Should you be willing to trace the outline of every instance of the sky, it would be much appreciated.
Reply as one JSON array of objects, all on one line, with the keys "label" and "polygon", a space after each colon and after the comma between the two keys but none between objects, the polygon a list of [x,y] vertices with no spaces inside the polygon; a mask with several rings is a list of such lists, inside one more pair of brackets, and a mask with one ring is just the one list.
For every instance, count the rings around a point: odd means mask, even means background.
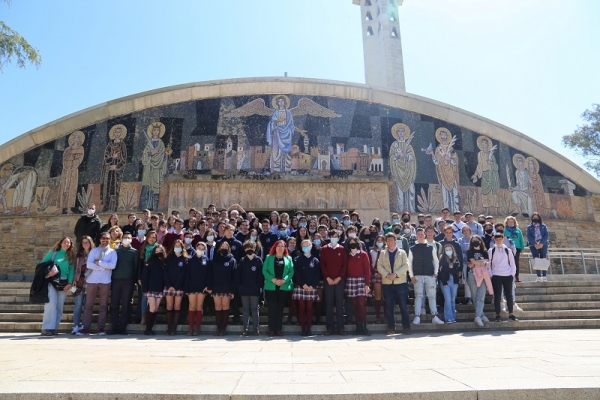
[{"label": "sky", "polygon": [[[37,1],[13,0],[10,9],[0,0],[0,19],[22,35],[42,53],[42,66],[20,69],[14,64],[6,66],[0,76],[0,144],[61,117],[104,102],[145,91],[183,83],[234,78],[283,76],[324,79],[364,83],[364,73],[360,8],[348,0],[171,0],[77,0]],[[399,11],[407,92],[450,104],[493,120],[528,135],[582,165],[585,160],[562,146],[561,139],[582,124],[581,114],[600,101],[600,0],[405,0]]]}]

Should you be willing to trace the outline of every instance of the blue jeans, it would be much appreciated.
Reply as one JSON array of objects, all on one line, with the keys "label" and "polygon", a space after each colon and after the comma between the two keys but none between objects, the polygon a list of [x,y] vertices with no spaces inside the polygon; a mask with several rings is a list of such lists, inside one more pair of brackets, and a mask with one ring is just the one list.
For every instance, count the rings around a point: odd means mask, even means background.
[{"label": "blue jeans", "polygon": [[472,297],[471,296],[475,309],[475,314],[478,318],[484,316],[483,312],[485,303],[485,297],[487,289],[485,281],[482,281],[481,286],[477,288],[475,277],[473,271],[469,271],[467,282],[470,288]]},{"label": "blue jeans", "polygon": [[444,318],[446,322],[451,321],[456,321],[456,306],[455,302],[457,295],[458,288],[458,284],[454,282],[454,276],[450,275],[447,285],[445,287],[441,281],[439,283],[441,291],[444,297]]},{"label": "blue jeans", "polygon": [[396,329],[396,325],[394,309],[395,304],[399,305],[401,313],[401,319],[403,328],[408,329],[410,328],[409,314],[408,309],[408,285],[405,283],[401,284],[386,284],[382,285],[383,292],[386,304],[386,308],[385,310],[388,323],[388,329]]},{"label": "blue jeans", "polygon": [[[534,246],[530,246],[530,250],[532,255],[532,258],[546,258],[547,256],[547,251],[548,247],[549,246],[545,245],[540,249],[536,249]],[[546,277],[548,271],[536,270],[536,273],[538,277]]]},{"label": "blue jeans", "polygon": [[85,299],[85,293],[84,291],[79,295],[74,297],[74,301],[73,322],[73,327],[79,327],[81,322],[82,314],[82,310],[84,305]]},{"label": "blue jeans", "polygon": [[415,299],[414,301],[415,315],[420,316],[423,303],[423,298],[425,294],[427,298],[432,316],[437,314],[436,295],[436,278],[432,276],[424,276],[420,275],[414,277],[418,280],[414,284],[414,293]]},{"label": "blue jeans", "polygon": [[48,287],[48,296],[49,302],[44,304],[44,311],[43,318],[42,329],[47,330],[57,330],[63,314],[63,309],[67,294],[62,291],[57,291],[49,282]]}]

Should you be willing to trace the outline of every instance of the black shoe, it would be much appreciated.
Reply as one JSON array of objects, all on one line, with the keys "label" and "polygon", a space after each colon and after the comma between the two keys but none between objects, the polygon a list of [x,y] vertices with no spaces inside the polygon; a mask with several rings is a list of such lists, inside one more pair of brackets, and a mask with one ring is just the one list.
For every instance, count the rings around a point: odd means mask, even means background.
[{"label": "black shoe", "polygon": [[304,329],[302,329],[301,336],[307,336],[307,331]]},{"label": "black shoe", "polygon": [[518,322],[519,320],[514,316],[516,315],[511,314],[510,316],[509,314],[509,318],[508,316],[509,320],[510,320],[514,322]]},{"label": "black shoe", "polygon": [[411,335],[412,333],[411,329],[409,328],[404,328],[402,331],[403,334],[407,335]]},{"label": "black shoe", "polygon": [[346,336],[347,333],[346,333],[344,329],[341,329],[337,331],[337,334],[340,336]]},{"label": "black shoe", "polygon": [[365,336],[371,336],[371,334],[368,330],[366,326],[366,323],[363,323],[362,326],[362,335]]},{"label": "black shoe", "polygon": [[313,336],[313,334],[311,330],[309,328],[306,332],[306,336]]},{"label": "black shoe", "polygon": [[330,330],[326,330],[324,333],[325,336],[329,336],[332,335],[333,332]]},{"label": "black shoe", "polygon": [[496,315],[495,319],[493,320],[496,322],[501,322],[502,320],[501,321],[501,317],[500,315]]},{"label": "black shoe", "polygon": [[243,333],[242,331],[242,336],[247,337],[249,336],[249,332],[248,329],[244,329]]}]

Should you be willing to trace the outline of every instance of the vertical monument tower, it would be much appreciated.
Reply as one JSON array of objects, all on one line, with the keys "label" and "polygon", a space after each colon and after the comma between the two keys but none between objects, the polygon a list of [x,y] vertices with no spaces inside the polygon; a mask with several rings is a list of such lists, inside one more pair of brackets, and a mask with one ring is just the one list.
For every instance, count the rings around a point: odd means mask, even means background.
[{"label": "vertical monument tower", "polygon": [[402,50],[398,14],[398,6],[402,5],[403,0],[353,0],[353,4],[360,5],[361,11],[363,46],[365,69],[365,78],[366,84],[402,92],[406,91],[405,85]]}]

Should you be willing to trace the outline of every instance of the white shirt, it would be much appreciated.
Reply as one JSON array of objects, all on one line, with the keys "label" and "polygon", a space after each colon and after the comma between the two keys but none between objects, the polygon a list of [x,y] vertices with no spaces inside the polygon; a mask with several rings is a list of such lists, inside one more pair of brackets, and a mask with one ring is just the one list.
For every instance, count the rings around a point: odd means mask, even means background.
[{"label": "white shirt", "polygon": [[488,256],[490,260],[491,268],[492,275],[501,276],[514,276],[516,273],[516,267],[513,254],[510,250],[508,252],[504,249],[508,249],[504,244],[491,248],[488,251]]},{"label": "white shirt", "polygon": [[[92,284],[107,284],[111,283],[112,270],[116,267],[117,257],[116,251],[107,246],[106,248],[98,247],[91,250],[87,260],[87,268],[93,271],[86,279],[86,282]],[[97,265],[95,260],[100,260]]]}]

